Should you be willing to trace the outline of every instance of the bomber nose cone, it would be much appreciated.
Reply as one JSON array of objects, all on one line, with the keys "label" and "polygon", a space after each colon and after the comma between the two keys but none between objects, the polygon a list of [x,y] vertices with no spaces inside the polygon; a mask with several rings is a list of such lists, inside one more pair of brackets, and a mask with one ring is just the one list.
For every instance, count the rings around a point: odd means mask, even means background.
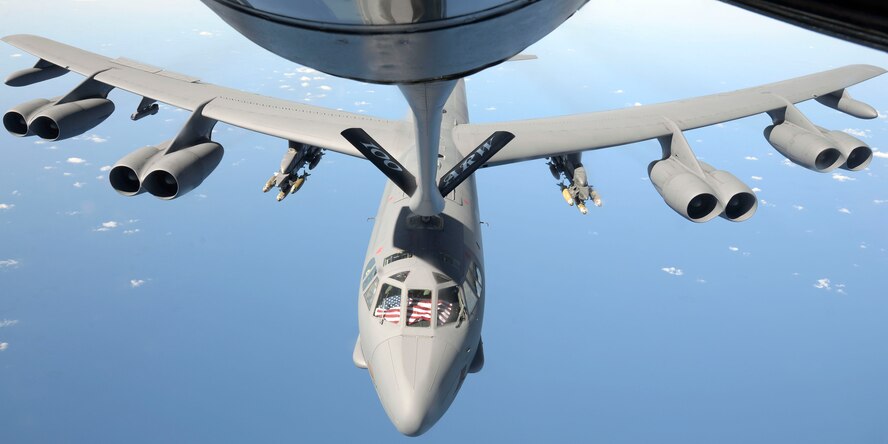
[{"label": "bomber nose cone", "polygon": [[390,339],[383,343],[374,351],[371,363],[375,385],[381,402],[391,421],[400,432],[408,436],[418,436],[430,429],[440,418],[452,402],[458,379],[452,376],[460,372],[452,368],[456,357],[456,349],[443,340],[430,337],[416,336],[398,336]]}]

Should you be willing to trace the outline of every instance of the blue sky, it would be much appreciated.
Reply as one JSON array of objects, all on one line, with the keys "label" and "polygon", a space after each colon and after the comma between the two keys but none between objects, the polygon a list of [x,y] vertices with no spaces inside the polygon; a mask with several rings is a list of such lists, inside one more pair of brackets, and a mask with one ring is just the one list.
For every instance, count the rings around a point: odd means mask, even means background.
[{"label": "blue sky", "polygon": [[[488,293],[484,332],[486,367],[468,379],[449,412],[421,441],[554,440],[617,442],[885,442],[888,438],[888,303],[884,295],[888,257],[888,158],[877,157],[866,172],[823,175],[786,164],[761,136],[770,119],[757,116],[685,134],[699,157],[758,188],[759,213],[748,222],[691,224],[670,211],[646,179],[646,166],[660,154],[655,141],[586,154],[585,163],[606,204],[584,216],[565,205],[542,160],[479,172]],[[140,99],[115,90],[117,113],[78,140],[37,144],[33,138],[0,137],[0,357],[0,438],[5,442],[281,442],[403,439],[386,418],[366,372],[352,367],[358,276],[384,179],[370,164],[335,154],[328,154],[300,193],[280,203],[259,191],[287,146],[285,142],[220,124],[216,138],[227,150],[219,169],[196,191],[172,202],[120,196],[109,187],[104,168],[133,149],[172,138],[188,114],[168,108],[135,124],[127,118]],[[593,2],[530,50],[539,60],[504,64],[473,76],[467,83],[473,121],[493,121],[618,108],[736,89],[854,63],[888,66],[886,54],[797,29],[715,2]],[[283,98],[392,118],[406,114],[406,106],[395,88],[344,81],[284,61],[244,40],[197,1],[90,1],[0,2],[1,32],[39,34],[111,56],[123,56],[197,76],[206,81]],[[863,122],[813,103],[800,107],[817,125],[855,133],[880,152],[888,152],[888,78],[878,78],[850,91],[882,112],[881,118]],[[81,79],[71,75],[30,87],[0,89],[0,107],[64,93]],[[0,72],[31,66],[34,58],[2,44]]]}]

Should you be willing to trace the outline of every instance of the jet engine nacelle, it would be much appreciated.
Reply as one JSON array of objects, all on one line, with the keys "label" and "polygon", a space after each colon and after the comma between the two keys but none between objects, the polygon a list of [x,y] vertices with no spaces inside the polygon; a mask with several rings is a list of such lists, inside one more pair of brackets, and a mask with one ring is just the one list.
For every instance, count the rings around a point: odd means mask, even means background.
[{"label": "jet engine nacelle", "polygon": [[115,106],[110,100],[103,98],[89,98],[76,101],[50,106],[38,112],[28,123],[29,130],[43,139],[55,141],[80,135],[98,125],[113,113]]},{"label": "jet engine nacelle", "polygon": [[708,183],[690,171],[675,158],[669,158],[653,162],[648,167],[649,176],[656,189],[670,207],[680,215],[694,222],[706,222],[717,216],[721,211],[716,192]]},{"label": "jet engine nacelle", "polygon": [[5,113],[3,119],[3,124],[6,130],[11,134],[21,137],[32,135],[33,133],[29,128],[28,123],[35,114],[48,107],[55,101],[41,98],[19,104]]},{"label": "jet engine nacelle", "polygon": [[200,185],[220,163],[224,151],[220,144],[213,142],[206,142],[180,149],[164,155],[150,165],[146,175],[142,177],[141,183],[145,190],[153,195],[162,199],[169,200],[183,195]]},{"label": "jet engine nacelle", "polygon": [[835,142],[822,135],[804,129],[788,121],[779,124],[768,126],[764,132],[764,136],[775,149],[791,161],[810,170],[821,172],[830,172],[844,163],[845,159],[842,153],[837,147]]},{"label": "jet engine nacelle", "polygon": [[859,171],[864,169],[871,163],[873,156],[873,151],[866,143],[842,131],[831,131],[820,128],[823,135],[834,142],[837,148],[842,154],[845,159],[845,163],[840,166],[840,168],[852,171]]},{"label": "jet engine nacelle", "polygon": [[133,196],[139,194],[144,191],[140,178],[145,168],[158,158],[162,156],[163,149],[155,146],[146,146],[132,152],[125,156],[115,163],[109,173],[109,179],[112,186],[119,193],[126,196]]},{"label": "jet engine nacelle", "polygon": [[707,182],[716,192],[716,194],[723,211],[720,215],[723,218],[735,222],[741,222],[746,220],[753,216],[757,209],[757,199],[754,193],[748,186],[733,175],[723,170],[717,170],[707,163],[700,161],[700,165],[706,175]]}]

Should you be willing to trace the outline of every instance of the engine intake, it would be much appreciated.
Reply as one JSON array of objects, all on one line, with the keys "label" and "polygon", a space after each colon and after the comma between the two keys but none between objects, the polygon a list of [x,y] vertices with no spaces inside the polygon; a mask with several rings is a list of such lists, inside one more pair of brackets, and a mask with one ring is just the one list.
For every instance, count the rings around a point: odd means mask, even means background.
[{"label": "engine intake", "polygon": [[720,203],[724,210],[720,215],[723,218],[735,222],[742,222],[752,217],[755,213],[757,209],[757,198],[751,189],[745,184],[733,175],[723,170],[717,170],[710,165],[700,161],[700,164],[706,175],[707,182],[716,192]]},{"label": "engine intake", "polygon": [[775,149],[791,161],[810,170],[821,172],[830,172],[845,163],[845,158],[835,142],[823,136],[804,129],[788,121],[779,124],[768,126],[764,132],[764,136]]},{"label": "engine intake", "polygon": [[833,141],[846,160],[840,167],[840,168],[852,171],[859,171],[864,169],[871,163],[873,156],[873,151],[866,143],[842,131],[829,131],[822,128],[819,128],[825,137]]},{"label": "engine intake", "polygon": [[653,162],[648,167],[649,176],[656,189],[670,207],[679,214],[691,221],[700,223],[706,222],[719,215],[721,209],[716,192],[708,183],[690,171],[674,158],[669,158]]},{"label": "engine intake", "polygon": [[33,133],[30,129],[28,123],[31,119],[33,115],[51,105],[53,101],[46,99],[40,98],[17,105],[4,114],[3,119],[4,128],[10,133],[16,136],[23,137],[32,135]]},{"label": "engine intake", "polygon": [[151,194],[162,199],[169,200],[184,195],[201,184],[219,164],[222,158],[224,150],[220,144],[213,142],[206,142],[180,149],[171,153],[164,155],[151,165],[147,175],[142,177],[141,186]]},{"label": "engine intake", "polygon": [[114,112],[114,103],[104,98],[90,98],[51,106],[40,111],[29,123],[29,129],[40,137],[47,140],[61,140],[80,135],[98,125]]},{"label": "engine intake", "polygon": [[158,147],[151,146],[147,146],[134,151],[120,159],[112,168],[109,174],[109,179],[112,187],[121,194],[127,196],[133,196],[144,192],[140,178],[143,170],[157,158],[162,156],[163,149]]}]

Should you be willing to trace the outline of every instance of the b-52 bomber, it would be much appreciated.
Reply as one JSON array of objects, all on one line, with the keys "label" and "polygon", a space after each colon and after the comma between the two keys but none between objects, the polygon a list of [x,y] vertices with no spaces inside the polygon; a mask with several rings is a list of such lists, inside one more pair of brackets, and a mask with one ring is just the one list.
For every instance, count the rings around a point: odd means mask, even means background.
[{"label": "b-52 bomber", "polygon": [[[150,194],[162,199],[175,199],[198,187],[220,163],[224,150],[211,133],[217,121],[287,140],[287,151],[279,171],[264,185],[265,192],[277,187],[279,200],[302,187],[306,175],[326,150],[368,160],[387,177],[356,291],[359,332],[352,354],[354,365],[368,370],[382,405],[397,430],[412,437],[428,431],[449,408],[468,374],[483,369],[484,349],[481,334],[486,293],[478,198],[474,174],[480,168],[545,158],[566,200],[585,212],[588,200],[599,206],[600,198],[589,185],[581,157],[587,151],[656,139],[663,151],[647,168],[651,183],[669,207],[688,220],[702,224],[717,217],[737,223],[749,219],[757,209],[756,193],[734,175],[698,160],[683,132],[766,112],[773,121],[764,131],[765,139],[788,160],[821,174],[840,168],[855,172],[866,168],[874,154],[867,144],[846,133],[823,128],[810,121],[795,105],[812,99],[828,107],[859,118],[872,119],[878,115],[874,108],[853,98],[847,88],[886,72],[876,66],[854,65],[741,90],[671,102],[566,116],[479,124],[470,123],[463,77],[510,58],[563,22],[583,4],[584,0],[494,1],[479,10],[471,10],[472,2],[450,1],[470,9],[434,8],[444,2],[405,2],[398,11],[388,2],[336,2],[336,7],[307,21],[285,16],[283,8],[314,11],[300,2],[204,0],[212,9],[258,43],[290,59],[351,79],[398,84],[413,113],[404,120],[389,120],[266,97],[205,83],[196,78],[124,58],[113,59],[34,35],[9,35],[2,40],[39,58],[35,66],[10,74],[5,84],[22,87],[74,71],[87,78],[66,94],[50,99],[37,99],[14,106],[2,117],[5,129],[16,136],[60,140],[80,135],[103,122],[115,109],[107,94],[116,87],[144,97],[132,120],[157,113],[156,101],[191,111],[191,116],[172,139],[138,149],[122,157],[109,172],[110,185],[123,196]],[[443,45],[450,40],[480,38],[490,32],[506,34],[474,47]],[[294,35],[306,42],[308,55],[293,51]],[[327,27],[316,24],[331,17],[350,22]],[[341,48],[343,57],[325,57],[331,48]],[[342,4],[355,6],[351,16]]]}]

